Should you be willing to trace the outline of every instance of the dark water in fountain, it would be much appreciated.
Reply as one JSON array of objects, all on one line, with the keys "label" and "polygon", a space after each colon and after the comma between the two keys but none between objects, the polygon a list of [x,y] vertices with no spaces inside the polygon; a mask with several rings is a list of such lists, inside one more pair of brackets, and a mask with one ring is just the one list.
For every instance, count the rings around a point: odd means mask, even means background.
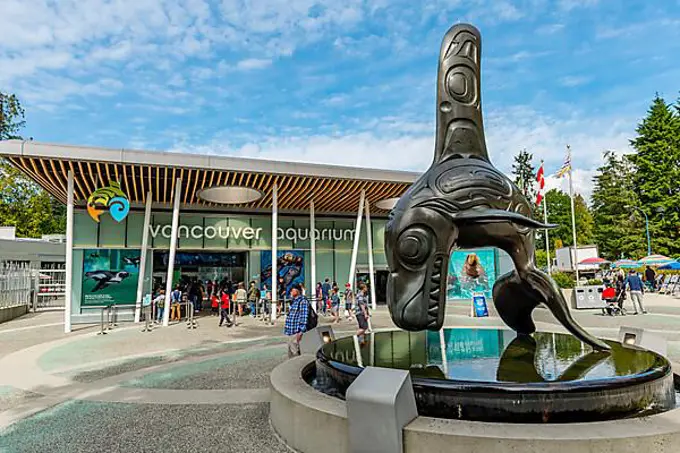
[{"label": "dark water in fountain", "polygon": [[[635,410],[616,411],[617,417],[651,413],[669,409],[675,402],[669,361],[654,352],[610,342],[612,349],[610,353],[598,352],[568,334],[537,333],[529,337],[518,337],[513,331],[489,329],[445,329],[441,332],[418,332],[392,331],[366,335],[362,338],[346,337],[323,346],[318,355],[316,376],[309,380],[318,390],[342,398],[347,387],[366,365],[409,370],[413,381],[420,411],[441,417],[447,404],[456,406],[460,413],[460,401],[474,394],[512,398],[519,399],[529,407],[532,391],[545,404],[554,407],[560,393],[567,395],[579,393],[579,398],[598,397],[607,403],[607,392],[621,400],[620,406],[629,406],[634,403],[622,401],[629,397],[635,400]],[[627,394],[626,387],[646,388],[636,399]],[[658,389],[647,389],[654,381],[664,382]],[[457,418],[481,419],[477,416],[464,417]],[[598,415],[602,420],[608,417]]]}]

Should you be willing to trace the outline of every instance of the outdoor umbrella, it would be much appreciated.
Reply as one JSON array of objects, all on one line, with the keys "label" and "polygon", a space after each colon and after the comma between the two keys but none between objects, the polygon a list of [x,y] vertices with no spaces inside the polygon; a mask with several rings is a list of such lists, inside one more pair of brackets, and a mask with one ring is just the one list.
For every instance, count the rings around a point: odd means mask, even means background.
[{"label": "outdoor umbrella", "polygon": [[654,266],[658,266],[671,263],[675,261],[671,258],[661,255],[649,255],[639,260],[638,263],[640,266],[647,265]]},{"label": "outdoor umbrella", "polygon": [[680,262],[675,261],[668,264],[663,265],[658,268],[661,270],[680,270]]},{"label": "outdoor umbrella", "polygon": [[626,259],[622,259],[613,263],[613,266],[617,268],[635,268],[639,267],[639,265],[637,261]]},{"label": "outdoor umbrella", "polygon": [[592,258],[587,258],[579,262],[578,264],[584,265],[588,265],[603,264],[610,263],[610,261],[604,259],[599,257],[590,257]]}]

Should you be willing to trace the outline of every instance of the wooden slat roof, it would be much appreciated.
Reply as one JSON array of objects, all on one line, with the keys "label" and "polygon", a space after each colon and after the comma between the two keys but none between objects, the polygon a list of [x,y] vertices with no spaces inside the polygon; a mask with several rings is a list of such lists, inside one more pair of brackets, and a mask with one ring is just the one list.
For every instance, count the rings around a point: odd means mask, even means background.
[{"label": "wooden slat roof", "polygon": [[[387,213],[372,206],[381,199],[400,197],[417,177],[416,173],[253,159],[158,152],[147,152],[66,146],[12,140],[0,143],[0,154],[64,204],[67,197],[67,173],[73,170],[76,205],[84,206],[88,197],[96,188],[106,186],[112,181],[119,181],[123,190],[128,196],[132,206],[142,207],[150,191],[155,207],[171,205],[176,178],[182,179],[182,209],[270,211],[273,185],[278,186],[280,212],[306,212],[313,198],[317,213],[356,214],[360,191],[364,190],[374,212],[378,215]],[[202,201],[196,194],[203,188],[227,185],[242,186],[256,189],[263,193],[263,197],[255,202],[239,205],[218,205]]]}]

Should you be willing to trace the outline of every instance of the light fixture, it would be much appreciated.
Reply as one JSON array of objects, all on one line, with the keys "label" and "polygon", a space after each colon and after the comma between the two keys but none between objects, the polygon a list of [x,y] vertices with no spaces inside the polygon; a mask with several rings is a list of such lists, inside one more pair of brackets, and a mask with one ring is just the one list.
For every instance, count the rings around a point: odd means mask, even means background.
[{"label": "light fixture", "polygon": [[202,200],[208,202],[220,204],[243,204],[256,201],[262,198],[263,194],[258,190],[246,187],[236,186],[215,186],[200,190],[197,193],[197,197]]},{"label": "light fixture", "polygon": [[393,198],[389,198],[380,200],[374,203],[374,206],[379,209],[388,211],[392,210],[398,201],[399,200],[398,196]]}]

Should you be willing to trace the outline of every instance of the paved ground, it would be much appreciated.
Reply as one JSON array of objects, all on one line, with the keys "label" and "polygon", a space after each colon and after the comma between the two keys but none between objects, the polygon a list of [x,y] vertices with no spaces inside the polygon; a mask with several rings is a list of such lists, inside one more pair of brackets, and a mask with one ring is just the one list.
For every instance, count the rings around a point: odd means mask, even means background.
[{"label": "paved ground", "polygon": [[[268,375],[275,366],[285,360],[285,338],[281,335],[282,319],[275,327],[247,317],[235,328],[218,328],[216,317],[200,317],[198,330],[188,330],[183,323],[142,333],[139,325],[122,324],[103,336],[96,335],[99,326],[78,326],[73,334],[64,336],[61,322],[62,312],[44,312],[23,317],[0,326],[0,452],[183,451],[283,452],[288,451],[271,432],[268,421]],[[608,318],[595,312],[575,312],[574,317],[597,336],[615,338],[621,325],[644,327],[664,336],[669,342],[669,358],[680,364],[680,299],[663,296],[647,295],[646,300],[650,315]],[[491,307],[490,318],[469,318],[470,303],[449,303],[446,326],[503,326]],[[561,330],[547,310],[537,309],[534,316],[540,330]],[[375,330],[393,328],[387,312],[383,307],[375,313],[372,322]],[[344,321],[336,330],[340,335],[354,332],[354,325]]]}]

